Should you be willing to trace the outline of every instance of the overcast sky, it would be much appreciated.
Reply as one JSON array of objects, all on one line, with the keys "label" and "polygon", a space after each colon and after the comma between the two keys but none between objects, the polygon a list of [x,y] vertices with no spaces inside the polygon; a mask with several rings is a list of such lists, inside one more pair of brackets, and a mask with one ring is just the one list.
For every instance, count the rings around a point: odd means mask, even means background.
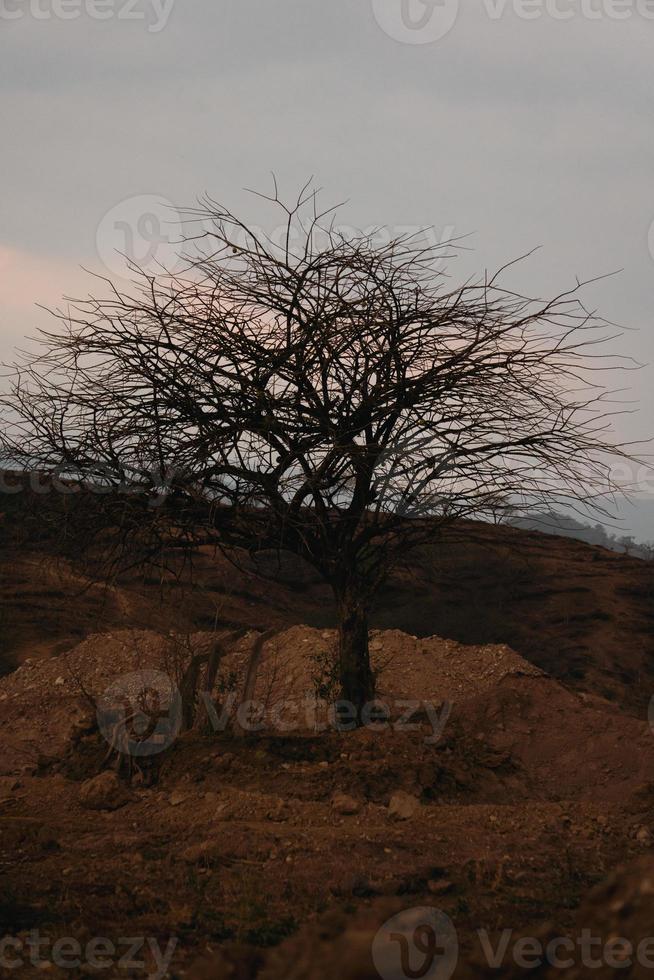
[{"label": "overcast sky", "polygon": [[0,360],[10,356],[13,343],[48,319],[33,306],[85,288],[80,266],[118,274],[116,249],[165,259],[165,202],[187,206],[205,191],[259,221],[257,203],[242,188],[267,189],[271,169],[290,194],[311,174],[325,190],[326,201],[349,200],[341,221],[362,227],[433,225],[438,236],[469,235],[467,251],[448,270],[456,278],[500,264],[538,245],[542,249],[509,281],[541,294],[567,288],[574,280],[624,270],[589,290],[588,302],[629,329],[622,349],[649,365],[628,379],[641,411],[621,424],[624,438],[646,437],[654,432],[654,257],[654,2],[647,0],[495,0],[447,0],[93,0],[0,0],[1,160],[0,249]]}]

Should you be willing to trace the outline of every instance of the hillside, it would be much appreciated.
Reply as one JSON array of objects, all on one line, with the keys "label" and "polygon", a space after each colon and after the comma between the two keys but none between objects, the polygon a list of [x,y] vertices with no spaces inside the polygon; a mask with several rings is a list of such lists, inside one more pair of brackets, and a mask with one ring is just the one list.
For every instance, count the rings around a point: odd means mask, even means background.
[{"label": "hillside", "polygon": [[[532,663],[576,690],[597,694],[641,715],[654,688],[654,564],[575,541],[506,527],[468,523],[444,536],[434,547],[411,555],[405,568],[397,571],[379,597],[372,618],[374,628],[396,628],[418,636],[438,635],[470,644],[506,643]],[[305,624],[318,627],[334,626],[332,595],[312,571],[293,558],[270,556],[260,561],[257,572],[237,569],[221,555],[206,550],[196,561],[193,584],[156,576],[123,578],[108,590],[90,581],[87,565],[55,558],[50,550],[6,544],[0,561],[1,621],[0,662],[5,670],[22,659],[59,652],[85,636],[109,626],[162,626],[171,629],[210,629],[223,626],[265,628]]]}]

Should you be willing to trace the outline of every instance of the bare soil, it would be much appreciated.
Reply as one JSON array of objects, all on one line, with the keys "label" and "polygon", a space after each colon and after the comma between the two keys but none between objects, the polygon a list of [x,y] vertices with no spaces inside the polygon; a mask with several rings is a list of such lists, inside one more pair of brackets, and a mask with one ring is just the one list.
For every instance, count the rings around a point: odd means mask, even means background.
[{"label": "bare soil", "polygon": [[[3,751],[0,763],[0,914],[2,933],[24,940],[33,929],[49,939],[154,936],[164,949],[171,936],[178,940],[167,976],[269,980],[371,980],[380,976],[371,954],[381,924],[402,910],[437,907],[454,922],[460,948],[454,977],[588,976],[587,966],[519,968],[510,954],[519,937],[577,936],[585,927],[605,937],[647,938],[654,922],[654,739],[646,715],[652,690],[652,566],[567,540],[503,529],[477,528],[465,543],[450,541],[438,556],[422,554],[391,583],[375,614],[371,645],[380,698],[391,707],[384,730],[313,731],[302,706],[314,699],[335,642],[332,609],[324,589],[305,569],[268,566],[269,582],[205,553],[194,589],[136,578],[122,580],[108,591],[92,584],[83,567],[40,552],[7,550],[0,564],[4,676],[0,680]],[[92,705],[115,680],[153,669],[177,678],[194,652],[236,627],[248,627],[223,663],[213,695],[219,706],[242,690],[254,643],[262,629],[279,629],[263,650],[254,696],[267,712],[261,731],[198,730],[179,736],[166,751],[121,776],[111,804],[89,810],[87,786],[101,772],[114,772],[106,740],[93,724]],[[147,968],[35,966],[27,963],[0,976],[143,976],[157,972],[152,959]],[[502,966],[491,970],[479,945],[482,928],[495,944],[505,928],[513,936]],[[435,740],[432,718],[421,708],[409,729],[399,723],[405,701],[427,702],[445,725]],[[270,710],[294,704],[298,709],[285,731],[270,723]],[[404,820],[394,818],[397,795],[411,804]],[[638,963],[619,974],[638,978],[651,975]],[[615,976],[604,963],[592,975]]]}]

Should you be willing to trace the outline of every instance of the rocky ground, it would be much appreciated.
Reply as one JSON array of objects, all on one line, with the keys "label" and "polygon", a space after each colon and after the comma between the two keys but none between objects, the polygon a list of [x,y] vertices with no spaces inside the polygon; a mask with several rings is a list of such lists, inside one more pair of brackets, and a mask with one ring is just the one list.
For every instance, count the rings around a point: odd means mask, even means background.
[{"label": "rocky ground", "polygon": [[[612,895],[639,888],[641,870],[612,871],[630,857],[647,870],[654,826],[652,814],[654,739],[647,722],[622,713],[602,698],[571,692],[505,646],[467,647],[434,637],[421,639],[396,631],[375,631],[371,643],[381,697],[390,706],[390,718],[380,730],[337,731],[323,718],[325,731],[312,731],[305,714],[290,714],[283,732],[266,716],[262,731],[242,731],[239,725],[184,734],[156,758],[156,771],[144,766],[120,780],[90,706],[118,679],[157,670],[171,674],[208,641],[208,634],[171,635],[138,629],[93,635],[59,657],[30,661],[0,681],[0,718],[4,735],[0,802],[3,931],[26,942],[32,929],[51,942],[71,936],[84,943],[96,938],[151,937],[164,950],[172,936],[176,941],[168,977],[371,978],[381,975],[372,960],[373,939],[385,921],[404,910],[436,907],[448,916],[457,932],[459,976],[511,975],[512,961],[487,974],[478,931],[487,930],[493,945],[506,928],[515,936],[571,936],[581,921],[596,921],[609,936],[632,929],[632,899],[616,906],[585,894],[613,873]],[[268,708],[313,700],[325,655],[336,640],[333,631],[294,626],[265,644],[253,696]],[[257,633],[241,636],[223,664],[213,695],[219,705],[242,686]],[[49,975],[143,976],[114,962],[102,972],[85,962],[75,970],[41,966]],[[399,701],[423,702],[416,729],[401,725]],[[37,975],[30,963],[10,972],[17,977]],[[646,887],[640,898],[652,910],[652,897]],[[641,909],[632,930],[646,927]]]},{"label": "rocky ground", "polygon": [[[340,731],[322,703],[333,695],[329,664],[335,641],[330,610],[319,585],[280,568],[272,585],[205,560],[201,585],[182,597],[153,582],[121,581],[107,591],[93,585],[81,568],[32,552],[15,553],[0,563],[4,605],[0,620],[7,673],[0,680],[0,931],[10,942],[0,947],[0,976],[228,978],[235,980],[400,980],[409,976],[479,978],[652,976],[654,962],[654,885],[654,737],[647,719],[650,667],[649,567],[592,548],[515,532],[523,577],[504,570],[503,602],[514,596],[502,630],[483,615],[486,600],[473,601],[467,625],[456,614],[475,578],[403,572],[396,582],[395,603],[377,612],[370,645],[383,709],[364,730]],[[147,685],[161,694],[157,717],[166,718],[192,657],[211,648],[218,635],[228,647],[211,695],[214,711],[190,732],[157,734],[162,751],[134,759],[110,750],[105,707],[132,704],[130,697]],[[449,639],[426,629],[435,589],[451,598],[438,615]],[[257,668],[249,692],[261,715],[236,712],[253,666]],[[476,565],[491,589],[492,561]],[[275,627],[255,659],[261,632]]]}]

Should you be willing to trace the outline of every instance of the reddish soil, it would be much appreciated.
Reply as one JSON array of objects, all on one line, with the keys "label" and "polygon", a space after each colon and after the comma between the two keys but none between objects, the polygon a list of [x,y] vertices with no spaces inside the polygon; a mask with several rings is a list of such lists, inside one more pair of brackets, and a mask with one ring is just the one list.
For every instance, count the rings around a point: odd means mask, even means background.
[{"label": "reddish soil", "polygon": [[[459,943],[454,977],[613,977],[611,965],[522,968],[514,955],[519,938],[578,937],[585,928],[607,941],[621,936],[636,945],[654,931],[654,741],[645,710],[654,687],[652,565],[575,542],[512,530],[471,526],[397,574],[377,606],[371,650],[380,673],[379,693],[392,709],[385,731],[315,732],[304,722],[283,733],[269,723],[257,733],[197,730],[178,737],[166,751],[121,776],[99,809],[89,808],[89,781],[115,764],[88,704],[118,677],[148,669],[180,672],[191,654],[210,642],[210,631],[249,627],[222,664],[214,696],[223,704],[230,691],[241,692],[257,633],[272,626],[281,631],[264,646],[254,697],[269,707],[311,696],[334,643],[332,608],[324,588],[304,568],[268,566],[269,582],[204,554],[193,589],[131,578],[106,591],[90,584],[83,567],[34,550],[6,550],[0,565],[3,654],[7,675],[0,679],[0,716],[5,750],[0,763],[0,931],[23,942],[33,928],[49,940],[136,937],[177,940],[167,977],[269,980],[373,980],[392,970],[374,939],[384,922],[402,911],[436,907],[450,917]],[[115,959],[102,971],[85,961],[74,969],[23,963],[1,976],[155,976],[157,967],[121,969]],[[401,730],[399,700],[422,699],[440,713],[446,700],[454,703],[438,740],[423,710],[417,730]],[[500,967],[488,966],[479,930],[495,948],[506,928],[512,932]],[[638,961],[619,975],[651,976]]]}]

